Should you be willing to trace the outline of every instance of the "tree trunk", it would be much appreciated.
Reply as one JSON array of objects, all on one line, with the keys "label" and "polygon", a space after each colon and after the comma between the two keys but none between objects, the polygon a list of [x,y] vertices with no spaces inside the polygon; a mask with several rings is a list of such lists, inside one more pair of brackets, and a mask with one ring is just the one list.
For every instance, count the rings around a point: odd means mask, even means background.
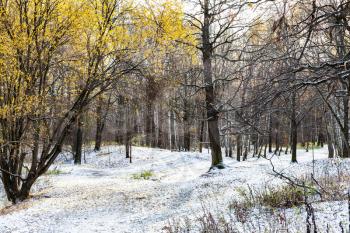
[{"label": "tree trunk", "polygon": [[342,157],[347,158],[349,158],[349,96],[345,96],[344,98],[343,96],[343,109],[344,113],[343,128],[343,137],[342,148],[343,152]]},{"label": "tree trunk", "polygon": [[277,121],[277,125],[275,129],[275,149],[274,154],[277,155],[277,153],[279,150],[279,128],[278,123]]},{"label": "tree trunk", "polygon": [[228,135],[225,135],[224,137],[224,141],[225,153],[225,157],[228,157]]},{"label": "tree trunk", "polygon": [[75,142],[74,157],[74,164],[81,164],[82,156],[83,137],[83,128],[82,130],[83,124],[82,118],[83,117],[79,116],[77,118],[77,123],[76,138]]},{"label": "tree trunk", "polygon": [[125,148],[125,154],[126,158],[130,158],[131,156],[131,142],[132,136],[131,138],[133,127],[131,127],[131,122],[132,120],[130,116],[130,107],[129,105],[125,105],[124,110],[124,139],[123,137]]},{"label": "tree trunk", "polygon": [[124,106],[124,100],[123,96],[119,96],[118,101],[118,107],[116,113],[117,117],[116,118],[116,134],[115,138],[117,143],[119,144],[123,144],[123,139],[124,131],[123,133],[124,117],[124,110],[123,112]]},{"label": "tree trunk", "polygon": [[237,161],[241,161],[242,151],[242,144],[241,135],[238,135],[237,138],[237,144],[236,142],[237,146],[237,156],[236,154]]},{"label": "tree trunk", "polygon": [[209,0],[204,0],[204,21],[202,29],[202,42],[203,46],[202,50],[203,56],[202,55],[203,66],[204,70],[203,70],[205,86],[205,92],[206,104],[208,127],[209,140],[210,144],[212,161],[211,166],[212,167],[224,168],[220,142],[220,138],[218,122],[219,116],[218,117],[219,112],[215,108],[215,97],[213,81],[212,66],[212,58],[213,48],[212,44],[210,40],[210,24],[211,16],[209,13]]},{"label": "tree trunk", "polygon": [[230,135],[228,138],[228,157],[232,158],[233,157],[233,153],[232,140]]},{"label": "tree trunk", "polygon": [[285,153],[286,156],[288,154],[289,146],[289,142],[286,146]]},{"label": "tree trunk", "polygon": [[329,153],[328,157],[330,158],[334,158],[334,146],[330,130],[329,129],[328,123],[327,122],[326,129],[327,137],[328,151]]},{"label": "tree trunk", "polygon": [[205,124],[204,117],[205,119],[205,114],[203,111],[202,118],[204,119],[201,119],[200,127],[199,138],[199,152],[202,153],[202,151],[204,140],[204,130]]},{"label": "tree trunk", "polygon": [[94,150],[96,151],[100,151],[101,150],[102,138],[102,133],[104,126],[103,114],[102,107],[102,98],[100,95],[99,100],[96,109],[97,116],[96,121],[96,127],[95,142],[95,146]]},{"label": "tree trunk", "polygon": [[259,139],[260,141],[258,134],[254,134],[253,136],[252,134],[253,141],[253,145],[254,149],[253,152],[253,156],[254,158],[257,154],[258,156],[259,150]]},{"label": "tree trunk", "polygon": [[125,154],[126,158],[130,158],[130,144],[128,139],[129,135],[129,132],[126,132],[125,137],[124,141],[125,139],[124,145],[125,143]]},{"label": "tree trunk", "polygon": [[2,180],[7,199],[13,203],[14,204],[16,204],[23,201],[29,197],[30,192],[31,188],[38,176],[34,175],[33,173],[29,175],[28,176],[27,180],[22,183],[19,187],[18,182],[14,181],[16,178],[9,174],[4,172],[2,172],[1,177],[2,175]]},{"label": "tree trunk", "polygon": [[245,136],[244,139],[244,148],[243,157],[243,161],[246,161],[248,156],[248,152],[250,145],[249,147],[249,142]]},{"label": "tree trunk", "polygon": [[184,106],[184,110],[183,123],[184,127],[183,131],[184,149],[186,151],[190,151],[190,147],[191,147],[190,143],[191,139],[190,131],[189,116],[189,111],[187,102],[185,99]]},{"label": "tree trunk", "polygon": [[272,117],[271,115],[273,114],[269,113],[269,118],[268,133],[268,152],[271,153],[272,153]]},{"label": "tree trunk", "polygon": [[328,144],[328,151],[329,153],[328,158],[334,158],[334,148],[332,142],[329,141]]},{"label": "tree trunk", "polygon": [[164,138],[165,136],[163,132],[163,115],[162,117],[163,109],[161,103],[159,106],[157,118],[158,118],[158,125],[157,129],[158,133],[157,147],[160,148],[166,148],[165,145],[165,140]]},{"label": "tree trunk", "polygon": [[154,113],[154,105],[152,101],[148,99],[147,104],[146,117],[145,121],[146,125],[146,145],[149,147],[155,147],[155,132]]},{"label": "tree trunk", "polygon": [[296,97],[295,92],[292,93],[291,106],[291,142],[292,160],[290,160],[294,163],[297,162],[297,129],[296,110]]},{"label": "tree trunk", "polygon": [[184,147],[185,151],[190,151],[190,146],[191,148],[190,144],[191,136],[190,138],[190,133],[188,128],[187,126],[184,130]]},{"label": "tree trunk", "polygon": [[175,118],[174,111],[172,110],[170,110],[170,120],[169,118],[170,122],[170,147],[171,151],[172,151],[176,149],[176,144],[175,139],[176,141],[175,134]]}]

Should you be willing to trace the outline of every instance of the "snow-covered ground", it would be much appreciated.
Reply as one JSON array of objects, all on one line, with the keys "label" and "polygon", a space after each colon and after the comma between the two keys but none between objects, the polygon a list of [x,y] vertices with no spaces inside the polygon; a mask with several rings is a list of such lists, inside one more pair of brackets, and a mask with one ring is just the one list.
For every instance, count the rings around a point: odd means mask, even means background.
[{"label": "snow-covered ground", "polygon": [[[86,154],[86,163],[78,167],[62,161],[52,166],[62,172],[57,175],[50,175],[42,177],[35,188],[31,199],[18,205],[4,208],[0,213],[0,233],[7,233],[34,232],[43,233],[80,232],[78,233],[99,232],[137,233],[142,232],[161,232],[163,227],[172,219],[182,217],[193,217],[199,216],[204,206],[208,205],[213,211],[226,212],[232,199],[237,197],[236,188],[240,187],[265,185],[274,182],[280,182],[271,175],[271,165],[269,160],[252,158],[247,161],[238,163],[233,159],[225,158],[226,169],[207,172],[210,165],[210,156],[207,152],[203,153],[187,152],[172,152],[165,150],[133,147],[133,161],[132,165],[124,157],[122,147],[111,147],[104,147],[102,152],[97,154],[93,152]],[[339,221],[347,222],[347,206],[340,201],[335,203],[322,203],[316,207],[318,220],[321,227],[325,227],[328,221],[334,225],[329,232],[338,232]],[[300,150],[298,157],[299,164],[290,164],[290,155],[283,155],[272,159],[274,166],[280,170],[284,170],[295,175],[301,175],[312,170],[312,164],[313,153]],[[315,151],[316,167],[318,172],[329,172],[326,148]],[[150,170],[155,174],[149,180],[135,179],[133,175]],[[296,216],[294,221],[304,221],[299,210],[290,209],[289,214],[294,215],[298,212],[300,217]],[[299,229],[296,225],[294,230],[288,232],[296,232],[306,226],[302,223]],[[251,232],[247,228],[243,232]],[[9,205],[5,201],[0,202]]]}]

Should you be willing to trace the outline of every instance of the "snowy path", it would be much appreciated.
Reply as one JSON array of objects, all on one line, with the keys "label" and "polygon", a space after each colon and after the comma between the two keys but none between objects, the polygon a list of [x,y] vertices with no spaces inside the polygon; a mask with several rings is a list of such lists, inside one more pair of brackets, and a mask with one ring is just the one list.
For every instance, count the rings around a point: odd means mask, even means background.
[{"label": "snowy path", "polygon": [[[235,188],[248,184],[257,185],[267,182],[272,182],[273,178],[269,175],[271,168],[269,161],[262,159],[258,160],[253,158],[246,162],[237,163],[232,159],[225,159],[226,169],[206,174],[210,163],[210,156],[206,153],[171,152],[163,150],[139,148],[134,148],[134,163],[129,165],[124,158],[119,148],[104,148],[102,155],[91,154],[87,156],[87,164],[80,166],[66,165],[58,165],[63,174],[44,177],[41,182],[50,182],[49,186],[37,193],[33,193],[36,197],[17,206],[8,208],[0,215],[0,233],[49,232],[119,232],[160,232],[169,219],[181,216],[190,216],[195,213],[199,213],[202,203],[211,203],[216,202],[216,208],[226,211],[229,202],[235,194]],[[308,167],[312,157],[311,153],[300,153],[298,165],[289,164],[290,156],[283,156],[274,159],[274,163],[278,164],[279,168],[289,168],[298,173],[303,173]],[[146,170],[152,170],[155,176],[148,180],[138,180],[133,178],[133,175]],[[317,160],[323,160],[327,158],[326,150],[320,150],[317,154]]]}]

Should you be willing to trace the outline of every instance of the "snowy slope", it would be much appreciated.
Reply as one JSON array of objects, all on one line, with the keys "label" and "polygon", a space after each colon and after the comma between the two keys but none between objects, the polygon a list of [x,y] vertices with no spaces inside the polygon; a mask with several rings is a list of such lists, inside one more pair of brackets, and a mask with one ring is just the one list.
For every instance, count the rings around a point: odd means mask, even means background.
[{"label": "snowy slope", "polygon": [[[0,232],[18,233],[31,232],[85,232],[160,232],[169,220],[183,216],[194,217],[202,211],[202,205],[212,205],[218,211],[228,211],[229,202],[237,196],[235,189],[249,184],[255,186],[280,181],[272,176],[270,160],[252,158],[245,162],[238,163],[233,159],[225,159],[226,169],[214,171],[207,173],[210,163],[210,157],[208,153],[172,152],[165,150],[133,147],[133,163],[129,164],[124,157],[122,147],[106,147],[98,154],[91,152],[86,154],[86,165],[76,166],[62,161],[55,165],[63,173],[58,175],[46,176],[41,179],[34,192],[34,198],[14,207],[7,208],[0,217]],[[300,175],[312,170],[312,152],[307,153],[300,151],[298,164],[290,164],[290,155],[272,158],[273,165],[294,175]],[[345,203],[326,203],[319,207],[330,214],[324,213],[320,217],[323,223],[327,221],[346,221],[347,217]],[[324,172],[326,168],[318,168],[327,165],[327,149],[315,150],[317,171]],[[133,175],[146,170],[153,170],[154,176],[150,180],[134,179]]]}]

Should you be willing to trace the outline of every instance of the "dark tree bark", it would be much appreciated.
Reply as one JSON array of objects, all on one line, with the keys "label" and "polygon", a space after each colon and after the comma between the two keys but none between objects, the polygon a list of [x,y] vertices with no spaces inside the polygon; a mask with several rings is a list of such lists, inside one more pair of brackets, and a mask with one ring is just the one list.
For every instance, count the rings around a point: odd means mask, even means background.
[{"label": "dark tree bark", "polygon": [[202,153],[202,151],[204,140],[204,136],[205,120],[204,122],[205,117],[205,113],[203,110],[202,119],[200,121],[199,139],[199,152]]},{"label": "dark tree bark", "polygon": [[130,137],[129,132],[126,132],[125,137],[124,141],[125,139],[124,145],[125,143],[125,152],[126,158],[130,158],[130,151],[131,147],[130,143],[129,138]]},{"label": "dark tree bark", "polygon": [[296,116],[296,96],[295,92],[292,93],[291,102],[291,142],[292,160],[290,160],[294,163],[295,162],[297,162],[297,130],[298,126]]},{"label": "dark tree bark", "polygon": [[276,127],[275,132],[275,149],[274,154],[277,155],[277,153],[279,150],[279,131],[278,127]]},{"label": "dark tree bark", "polygon": [[237,147],[236,150],[237,148],[237,153],[236,157],[237,161],[241,161],[242,153],[242,138],[241,140],[242,136],[240,135],[238,135],[237,138],[237,144],[236,142]]},{"label": "dark tree bark", "polygon": [[228,148],[228,157],[232,158],[233,156],[233,149],[231,136],[229,136],[228,141],[228,145],[229,143]]},{"label": "dark tree bark", "polygon": [[330,142],[328,142],[328,154],[329,152],[328,158],[334,158],[334,148],[332,143]]},{"label": "dark tree bark", "polygon": [[[341,82],[343,90],[345,90],[348,92],[342,97],[343,113],[343,118],[342,137],[342,157],[349,158],[350,154],[349,141],[349,103],[350,97],[349,99],[350,93],[350,76],[345,79],[338,77]],[[337,47],[337,54],[339,59],[343,60],[347,53],[348,53],[345,40],[346,36],[346,31],[344,27],[337,27],[335,30],[335,40]],[[345,14],[340,14],[335,17],[335,25],[348,25],[348,20]],[[339,71],[343,71],[346,67],[342,67]]]},{"label": "dark tree bark", "polygon": [[243,161],[246,161],[248,156],[249,146],[250,148],[249,143],[246,137],[244,137],[244,148],[243,157]]},{"label": "dark tree bark", "polygon": [[188,113],[189,112],[185,112],[185,114],[183,118],[184,124],[184,136],[183,134],[184,142],[184,150],[186,151],[190,151],[190,146],[191,148],[190,141],[191,141],[190,128]]},{"label": "dark tree bark", "polygon": [[158,134],[157,141],[157,147],[160,148],[166,148],[165,142],[166,138],[165,136],[166,136],[163,131],[163,117],[162,115],[163,111],[161,103],[158,110],[158,119],[157,136]]},{"label": "dark tree bark", "polygon": [[129,120],[130,122],[129,115],[129,107],[128,105],[124,107],[124,113],[125,111],[124,118],[124,137],[123,139],[125,147],[125,152],[126,158],[130,158],[130,137],[131,139],[130,127]]},{"label": "dark tree bark", "polygon": [[111,104],[111,95],[110,93],[108,99],[107,103],[104,103],[103,101],[103,97],[101,96],[99,96],[97,105],[96,110],[97,115],[96,124],[95,147],[95,151],[99,151],[101,149],[102,139],[102,134],[105,127],[105,124],[107,119],[107,115],[109,111]]},{"label": "dark tree bark", "polygon": [[116,127],[115,138],[117,143],[119,144],[123,144],[124,142],[124,121],[125,115],[124,117],[125,111],[124,112],[125,105],[125,101],[123,96],[119,94],[118,99],[118,105],[117,110],[115,114],[117,115],[116,120]]},{"label": "dark tree bark", "polygon": [[100,151],[102,142],[102,133],[104,128],[105,122],[105,120],[103,114],[102,106],[103,104],[102,98],[100,95],[99,100],[96,109],[97,118],[96,119],[96,129],[95,142],[95,146],[94,150],[96,151]]},{"label": "dark tree bark", "polygon": [[81,164],[82,156],[83,137],[83,123],[82,118],[83,117],[79,116],[77,118],[77,124],[76,135],[74,153],[74,164]]},{"label": "dark tree bark", "polygon": [[153,102],[149,100],[148,102],[147,100],[147,106],[145,123],[146,137],[146,145],[150,147],[154,147],[155,145],[155,133],[154,114],[154,106]]},{"label": "dark tree bark", "polygon": [[225,135],[224,137],[224,141],[225,153],[225,157],[228,157],[228,135]]},{"label": "dark tree bark", "polygon": [[268,130],[268,152],[271,153],[272,153],[272,115],[271,117],[272,113],[269,113],[269,117]]},{"label": "dark tree bark", "polygon": [[343,99],[343,121],[343,137],[342,148],[343,154],[342,152],[342,157],[347,158],[349,157],[349,96],[344,96]]},{"label": "dark tree bark", "polygon": [[286,146],[285,153],[285,155],[287,155],[289,150],[289,142]]},{"label": "dark tree bark", "polygon": [[102,140],[102,134],[104,126],[104,124],[98,119],[97,118],[96,129],[95,142],[95,146],[94,150],[96,151],[100,151],[101,150]]},{"label": "dark tree bark", "polygon": [[170,110],[170,147],[171,151],[176,150],[176,143],[175,139],[176,141],[175,134],[175,115],[173,110]]},{"label": "dark tree bark", "polygon": [[184,76],[184,85],[185,83],[184,89],[183,108],[183,142],[184,150],[186,151],[190,151],[191,144],[191,140],[190,127],[191,127],[190,122],[190,114],[191,116],[190,109],[190,101],[188,98],[188,86],[187,88],[188,82],[188,78],[186,74]]},{"label": "dark tree bark", "polygon": [[217,109],[215,109],[215,97],[213,81],[212,64],[213,46],[210,40],[210,24],[211,16],[209,12],[209,0],[204,0],[203,8],[204,12],[204,22],[202,28],[202,54],[203,70],[205,86],[205,90],[206,106],[207,114],[208,130],[212,161],[210,166],[213,167],[224,168],[221,148],[220,141],[219,127],[218,125],[219,113]]},{"label": "dark tree bark", "polygon": [[329,152],[328,158],[334,158],[334,149],[333,144],[330,140],[328,143],[328,154]]},{"label": "dark tree bark", "polygon": [[259,138],[258,134],[254,134],[253,136],[252,134],[253,146],[254,148],[253,153],[253,157],[257,155],[258,155],[259,151]]},{"label": "dark tree bark", "polygon": [[150,76],[151,77],[147,77],[146,90],[146,104],[145,125],[145,130],[146,136],[145,134],[146,145],[149,147],[156,147],[157,143],[156,142],[156,133],[155,120],[154,122],[155,116],[155,101],[157,96],[159,92],[158,88],[159,88],[158,84],[155,79],[154,77]]},{"label": "dark tree bark", "polygon": [[297,162],[297,125],[292,121],[291,139],[291,144],[292,158],[292,162]]}]

